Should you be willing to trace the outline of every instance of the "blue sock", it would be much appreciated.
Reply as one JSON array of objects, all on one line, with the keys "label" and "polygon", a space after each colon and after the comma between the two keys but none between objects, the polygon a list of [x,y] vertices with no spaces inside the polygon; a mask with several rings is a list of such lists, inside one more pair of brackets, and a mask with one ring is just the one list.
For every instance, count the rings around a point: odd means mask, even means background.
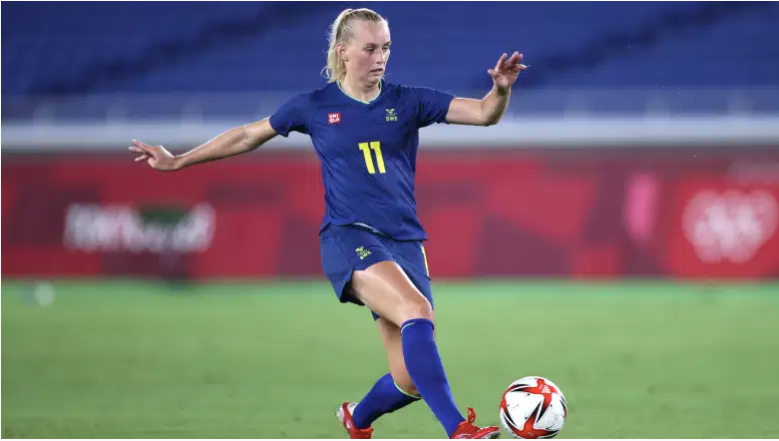
[{"label": "blue sock", "polygon": [[356,426],[362,429],[368,428],[373,422],[383,415],[400,409],[413,402],[417,401],[422,397],[415,397],[404,392],[397,387],[390,373],[388,373],[379,379],[368,393],[359,403],[354,410],[353,416],[353,420]]},{"label": "blue sock", "polygon": [[464,418],[457,408],[442,364],[434,337],[434,326],[431,320],[419,318],[406,321],[401,327],[403,353],[407,369],[418,391],[445,429],[450,438]]}]

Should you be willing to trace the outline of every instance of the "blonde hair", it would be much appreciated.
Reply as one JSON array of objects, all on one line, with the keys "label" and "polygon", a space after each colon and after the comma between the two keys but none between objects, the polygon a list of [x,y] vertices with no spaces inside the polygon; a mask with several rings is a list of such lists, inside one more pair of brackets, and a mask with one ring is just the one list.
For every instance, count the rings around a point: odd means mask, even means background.
[{"label": "blonde hair", "polygon": [[346,74],[346,68],[345,63],[338,55],[336,51],[336,45],[339,43],[348,43],[352,38],[354,34],[354,23],[358,21],[381,22],[388,22],[381,15],[372,10],[365,8],[359,9],[346,9],[340,13],[331,26],[329,38],[329,47],[327,57],[327,65],[324,69],[324,75],[330,83],[343,80]]}]

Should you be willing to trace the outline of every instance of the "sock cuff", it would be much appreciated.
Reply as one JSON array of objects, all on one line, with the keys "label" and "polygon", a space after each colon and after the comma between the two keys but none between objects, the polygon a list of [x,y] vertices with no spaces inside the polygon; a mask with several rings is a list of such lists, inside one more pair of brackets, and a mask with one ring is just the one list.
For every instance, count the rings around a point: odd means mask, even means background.
[{"label": "sock cuff", "polygon": [[401,330],[401,335],[404,331],[404,330],[410,326],[417,324],[427,324],[434,328],[434,324],[431,320],[424,318],[414,318],[416,319],[412,319],[408,320],[402,324],[400,328]]},{"label": "sock cuff", "polygon": [[422,398],[421,396],[417,396],[410,394],[405,391],[393,380],[393,383],[396,389],[401,393],[407,397],[414,400],[418,400]]}]

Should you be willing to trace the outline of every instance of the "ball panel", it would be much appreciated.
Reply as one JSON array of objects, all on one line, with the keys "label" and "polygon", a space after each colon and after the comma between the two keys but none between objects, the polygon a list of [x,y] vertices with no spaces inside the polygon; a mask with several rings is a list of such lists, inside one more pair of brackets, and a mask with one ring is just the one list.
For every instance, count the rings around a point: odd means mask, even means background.
[{"label": "ball panel", "polygon": [[511,383],[502,396],[499,413],[501,424],[506,432],[513,437],[523,439],[551,438],[557,435],[562,428],[567,416],[567,402],[559,387],[544,377],[528,376]]}]

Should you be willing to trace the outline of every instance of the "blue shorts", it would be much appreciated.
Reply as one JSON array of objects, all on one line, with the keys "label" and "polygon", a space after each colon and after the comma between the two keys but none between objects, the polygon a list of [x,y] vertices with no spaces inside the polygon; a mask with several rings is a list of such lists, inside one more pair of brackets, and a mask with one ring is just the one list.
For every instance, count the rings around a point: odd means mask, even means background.
[{"label": "blue shorts", "polygon": [[[359,305],[363,305],[351,291],[350,283],[353,271],[366,269],[376,263],[384,261],[394,261],[400,266],[416,287],[433,306],[432,292],[425,251],[421,241],[398,241],[360,226],[352,225],[340,226],[330,225],[320,234],[322,266],[325,274],[330,281],[340,302],[345,303],[350,302]],[[374,320],[379,317],[373,313]]]}]

